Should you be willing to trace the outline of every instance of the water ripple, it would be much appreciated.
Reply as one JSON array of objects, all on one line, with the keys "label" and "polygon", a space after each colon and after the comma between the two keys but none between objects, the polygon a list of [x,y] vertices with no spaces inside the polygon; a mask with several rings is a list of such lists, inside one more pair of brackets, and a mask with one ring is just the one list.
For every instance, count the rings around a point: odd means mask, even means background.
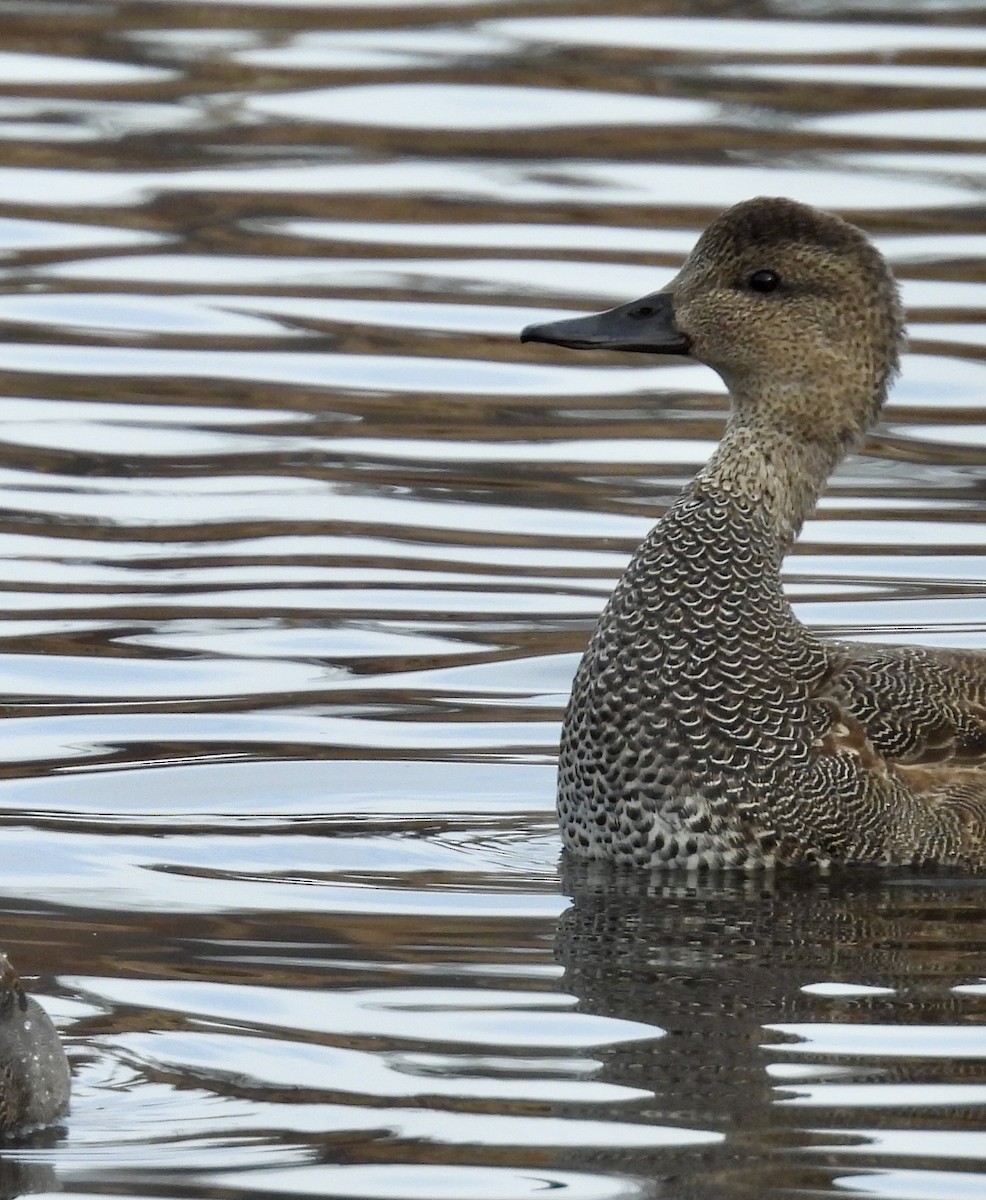
[{"label": "water ripple", "polygon": [[604,356],[576,360],[516,341],[523,324],[649,293],[669,278],[720,207],[758,193],[786,194],[836,209],[865,225],[900,274],[912,342],[883,425],[834,479],[785,574],[801,618],[832,635],[985,647],[983,494],[986,478],[982,88],[986,45],[977,5],[775,4],[766,18],[697,2],[675,15],[558,0],[217,0],[212,5],[99,3],[6,5],[0,69],[0,382],[0,666],[6,715],[2,776],[4,945],[62,1029],[74,1064],[74,1108],[65,1128],[4,1149],[0,1195],[310,1195],[403,1200],[521,1200],[554,1189],[575,1200],[856,1195],[899,1200],[970,1200],[985,1193],[982,888],[978,880],[663,880],[615,877],[560,862],[553,813],[557,731],[579,653],[628,553],[717,443],[726,407],[721,382],[698,364]]}]

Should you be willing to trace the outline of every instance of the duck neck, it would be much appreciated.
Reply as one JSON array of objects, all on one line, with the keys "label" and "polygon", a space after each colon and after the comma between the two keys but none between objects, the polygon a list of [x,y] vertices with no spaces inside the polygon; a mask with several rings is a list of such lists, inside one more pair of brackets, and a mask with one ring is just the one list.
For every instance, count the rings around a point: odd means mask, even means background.
[{"label": "duck neck", "polygon": [[785,430],[746,419],[735,410],[730,417],[725,434],[712,458],[697,477],[693,486],[700,490],[709,487],[742,500],[760,510],[773,530],[781,555],[788,551],[813,509],[829,475],[848,448],[828,441],[810,440]]}]

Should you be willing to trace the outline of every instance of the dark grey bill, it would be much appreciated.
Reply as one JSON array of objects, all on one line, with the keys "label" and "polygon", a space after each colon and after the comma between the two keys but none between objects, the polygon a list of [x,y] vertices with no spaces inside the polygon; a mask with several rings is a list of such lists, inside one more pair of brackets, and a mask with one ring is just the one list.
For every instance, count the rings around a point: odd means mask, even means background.
[{"label": "dark grey bill", "polygon": [[527,326],[520,334],[521,342],[540,342],[578,349],[608,349],[668,354],[688,354],[689,338],[676,326],[671,293],[660,292],[598,314]]}]

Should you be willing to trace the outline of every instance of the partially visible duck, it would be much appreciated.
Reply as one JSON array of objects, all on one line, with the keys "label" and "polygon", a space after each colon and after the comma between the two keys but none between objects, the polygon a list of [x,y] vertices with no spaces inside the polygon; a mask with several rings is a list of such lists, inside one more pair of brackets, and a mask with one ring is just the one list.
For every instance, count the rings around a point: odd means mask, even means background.
[{"label": "partially visible duck", "polygon": [[47,1014],[35,1000],[26,994],[19,978],[5,955],[0,952],[0,1137],[16,1136],[56,1121],[65,1115],[69,1109],[70,1077],[68,1062],[56,1029]]},{"label": "partially visible duck", "polygon": [[637,550],[607,605],[579,667],[562,733],[557,803],[563,843],[575,855],[652,867],[759,869],[798,863],[986,867],[986,654],[823,641],[798,621],[783,593],[780,566],[835,465],[860,443],[879,411],[898,368],[903,317],[895,281],[884,259],[860,230],[833,215],[784,198],[758,198],[728,209],[703,233],[678,275],[661,291],[598,315],[528,326],[521,339],[567,346],[689,355],[717,370],[729,389],[732,407],[719,449]]}]

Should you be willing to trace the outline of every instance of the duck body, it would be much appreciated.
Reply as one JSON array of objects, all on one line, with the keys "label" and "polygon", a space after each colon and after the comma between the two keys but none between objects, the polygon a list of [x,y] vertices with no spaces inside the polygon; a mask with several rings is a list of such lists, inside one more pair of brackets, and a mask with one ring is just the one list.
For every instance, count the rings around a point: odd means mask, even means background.
[{"label": "duck body", "polygon": [[601,347],[690,354],[718,370],[731,390],[731,413],[717,452],[639,547],[605,608],[578,670],[562,730],[557,805],[563,844],[574,855],[650,867],[766,869],[803,863],[986,867],[986,655],[822,641],[798,621],[782,591],[781,563],[833,467],[873,423],[896,369],[902,326],[896,287],[886,264],[860,231],[831,215],[783,199],[759,199],[732,208],[707,230],[677,277],[664,291],[601,315],[529,327],[521,337],[580,348]]},{"label": "duck body", "polygon": [[17,1137],[58,1121],[68,1113],[70,1094],[70,1074],[68,1062],[57,1031],[49,1016],[34,999],[26,994],[19,978],[4,954],[0,953],[0,1138]]}]

